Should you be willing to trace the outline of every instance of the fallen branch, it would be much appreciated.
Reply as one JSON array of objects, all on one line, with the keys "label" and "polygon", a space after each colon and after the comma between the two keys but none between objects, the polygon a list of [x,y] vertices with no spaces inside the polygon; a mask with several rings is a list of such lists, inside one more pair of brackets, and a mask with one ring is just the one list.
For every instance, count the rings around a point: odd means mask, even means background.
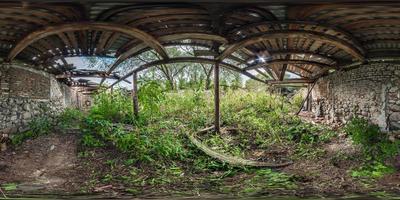
[{"label": "fallen branch", "polygon": [[213,126],[201,130],[192,136],[190,133],[186,133],[187,136],[192,143],[209,156],[232,165],[241,166],[265,167],[269,167],[273,168],[284,167],[292,164],[293,162],[292,161],[288,161],[283,163],[278,163],[264,162],[249,160],[232,156],[228,155],[218,152],[215,151],[203,144],[196,138],[196,134],[205,133],[215,128]]}]

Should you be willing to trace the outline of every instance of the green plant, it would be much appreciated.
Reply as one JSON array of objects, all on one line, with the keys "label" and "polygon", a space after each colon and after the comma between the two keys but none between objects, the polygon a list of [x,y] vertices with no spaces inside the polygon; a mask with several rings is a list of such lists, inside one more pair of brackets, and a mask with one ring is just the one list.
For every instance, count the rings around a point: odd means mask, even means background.
[{"label": "green plant", "polygon": [[6,191],[12,191],[17,189],[17,184],[15,183],[4,183],[6,184],[2,184],[1,187]]},{"label": "green plant", "polygon": [[41,117],[35,118],[33,120],[28,123],[29,127],[30,131],[31,130],[35,137],[42,135],[47,134],[49,133],[51,129],[53,124],[51,122],[49,118],[45,116]]},{"label": "green plant", "polygon": [[66,108],[58,117],[59,125],[62,129],[75,128],[79,128],[80,124],[80,122],[84,119],[84,115],[80,110],[71,108]]},{"label": "green plant", "polygon": [[96,138],[92,135],[88,134],[84,134],[82,137],[81,141],[84,146],[91,147],[101,147],[105,145],[102,141]]},{"label": "green plant", "polygon": [[346,133],[350,135],[351,138],[354,143],[360,145],[365,155],[367,160],[372,161],[376,160],[383,161],[387,158],[392,157],[398,154],[400,150],[400,145],[399,141],[393,141],[395,142],[390,141],[388,135],[380,131],[378,126],[371,124],[365,119],[357,117],[354,117],[345,127]]},{"label": "green plant", "polygon": [[96,119],[107,120],[111,122],[132,123],[133,119],[132,101],[130,97],[123,90],[119,89],[115,89],[111,94],[107,90],[102,91],[93,97],[94,102],[90,110],[89,115],[91,118]]},{"label": "green plant", "polygon": [[373,162],[373,163],[363,166],[358,169],[354,170],[351,171],[351,176],[356,178],[373,179],[380,178],[385,175],[388,174],[394,173],[395,171],[396,170],[392,167],[387,166],[384,164],[380,162]]},{"label": "green plant", "polygon": [[164,90],[160,84],[155,81],[149,81],[147,82],[142,82],[138,91],[138,99],[140,103],[141,111],[141,116],[147,118],[157,117],[160,111],[160,107],[161,103],[165,100],[165,95]]},{"label": "green plant", "polygon": [[257,170],[254,175],[251,179],[245,181],[244,185],[244,189],[242,191],[243,193],[258,192],[262,191],[266,189],[272,189],[276,188],[287,189],[292,189],[296,187],[296,185],[293,180],[293,177],[289,175],[271,170],[272,169],[260,169],[262,170]]},{"label": "green plant", "polygon": [[11,143],[16,146],[22,144],[25,140],[30,139],[34,139],[42,135],[48,134],[51,130],[53,125],[48,117],[39,117],[34,119],[28,123],[29,129],[30,130],[21,133],[17,133],[12,135],[10,139],[11,139]]},{"label": "green plant", "polygon": [[34,135],[32,131],[30,130],[28,130],[28,131],[20,133],[14,134],[12,135],[10,139],[11,139],[11,143],[15,146],[21,145],[25,140],[34,138]]}]

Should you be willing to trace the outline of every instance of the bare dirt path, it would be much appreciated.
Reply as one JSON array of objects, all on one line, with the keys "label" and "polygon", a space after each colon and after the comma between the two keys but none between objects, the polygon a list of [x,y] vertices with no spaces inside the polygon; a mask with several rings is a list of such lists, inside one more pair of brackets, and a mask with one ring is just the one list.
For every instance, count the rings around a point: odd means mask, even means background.
[{"label": "bare dirt path", "polygon": [[68,191],[76,189],[82,178],[77,170],[78,166],[77,149],[77,139],[75,135],[67,134],[50,134],[52,135],[43,136],[33,140],[25,141],[22,145],[15,149],[9,149],[6,151],[0,153],[0,184],[10,183],[14,183],[18,184],[18,190],[29,192],[41,190],[54,191]]}]

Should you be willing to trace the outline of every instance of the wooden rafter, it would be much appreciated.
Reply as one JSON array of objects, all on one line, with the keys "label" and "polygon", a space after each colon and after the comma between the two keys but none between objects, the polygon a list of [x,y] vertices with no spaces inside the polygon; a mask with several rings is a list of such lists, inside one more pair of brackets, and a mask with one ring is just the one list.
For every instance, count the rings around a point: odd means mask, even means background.
[{"label": "wooden rafter", "polygon": [[7,57],[7,60],[12,60],[16,56],[23,50],[28,46],[40,39],[44,38],[48,36],[61,33],[74,31],[95,30],[104,30],[108,31],[119,32],[141,40],[147,45],[151,47],[165,59],[168,59],[168,56],[164,48],[155,38],[148,34],[138,29],[123,25],[118,25],[110,23],[98,22],[82,22],[78,23],[72,23],[54,26],[49,26],[37,31],[32,32],[20,41],[17,44],[11,51]]},{"label": "wooden rafter", "polygon": [[[261,63],[244,68],[244,70],[249,70],[261,68],[267,65],[281,65],[288,64],[305,65],[310,65],[315,66],[319,68],[331,69],[335,69],[335,67],[327,64],[313,61],[301,60],[283,59],[277,59],[265,63]],[[310,71],[308,71],[308,73],[313,73]]]},{"label": "wooden rafter", "polygon": [[343,50],[359,60],[366,60],[362,52],[347,41],[328,35],[312,31],[305,31],[274,31],[252,35],[252,36],[245,38],[237,42],[232,44],[223,51],[221,55],[216,59],[222,60],[234,52],[239,49],[247,46],[253,44],[266,40],[276,39],[283,38],[307,38],[322,42],[331,44]]}]

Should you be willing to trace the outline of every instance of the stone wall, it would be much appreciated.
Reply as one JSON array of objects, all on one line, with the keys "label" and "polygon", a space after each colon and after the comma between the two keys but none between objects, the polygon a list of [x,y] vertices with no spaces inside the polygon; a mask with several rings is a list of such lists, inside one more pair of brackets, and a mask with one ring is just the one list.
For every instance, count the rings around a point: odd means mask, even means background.
[{"label": "stone wall", "polygon": [[76,107],[76,91],[57,81],[54,76],[44,72],[35,70],[21,64],[14,64],[0,65],[0,133],[10,134],[23,131],[27,129],[29,123],[33,118],[44,115],[54,115],[60,112],[67,107]]},{"label": "stone wall", "polygon": [[323,117],[330,122],[335,122],[346,123],[354,115],[366,118],[378,125],[383,129],[388,130],[400,129],[400,64],[390,63],[369,63],[348,71],[337,72],[322,78],[318,81],[312,92],[312,110],[317,117]]}]

